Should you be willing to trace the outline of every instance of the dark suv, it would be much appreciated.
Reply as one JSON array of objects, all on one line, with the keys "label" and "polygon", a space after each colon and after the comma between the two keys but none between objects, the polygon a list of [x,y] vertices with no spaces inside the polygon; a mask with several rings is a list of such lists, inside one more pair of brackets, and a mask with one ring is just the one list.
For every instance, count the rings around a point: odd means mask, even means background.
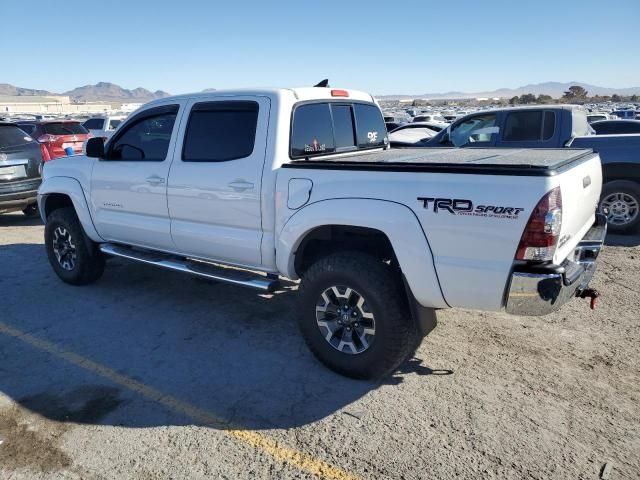
[{"label": "dark suv", "polygon": [[40,184],[43,160],[40,145],[16,125],[12,123],[0,122],[0,213],[21,210],[27,216],[38,216],[37,197],[37,191]]}]

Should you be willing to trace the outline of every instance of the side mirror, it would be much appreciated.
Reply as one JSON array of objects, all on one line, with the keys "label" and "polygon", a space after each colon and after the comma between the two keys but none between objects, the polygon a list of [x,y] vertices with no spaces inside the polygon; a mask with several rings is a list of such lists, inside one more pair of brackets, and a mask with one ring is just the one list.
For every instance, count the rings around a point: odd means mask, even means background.
[{"label": "side mirror", "polygon": [[103,138],[97,137],[93,137],[88,140],[86,146],[86,156],[93,158],[101,158],[105,156],[104,142]]}]

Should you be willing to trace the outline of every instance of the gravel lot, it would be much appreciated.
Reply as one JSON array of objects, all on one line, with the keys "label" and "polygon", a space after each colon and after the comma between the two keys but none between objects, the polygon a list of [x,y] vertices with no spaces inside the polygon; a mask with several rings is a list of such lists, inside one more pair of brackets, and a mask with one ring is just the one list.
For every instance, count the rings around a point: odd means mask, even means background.
[{"label": "gravel lot", "polygon": [[110,260],[104,278],[90,287],[71,287],[57,280],[45,257],[40,222],[12,214],[0,216],[0,478],[315,478],[470,478],[598,479],[605,462],[612,466],[610,479],[637,479],[640,474],[640,237],[610,237],[593,285],[603,293],[598,311],[590,311],[586,300],[576,300],[557,313],[540,319],[458,310],[440,312],[438,328],[424,341],[417,353],[397,374],[381,383],[359,382],[336,376],[314,360],[297,332],[295,291],[268,296],[232,286],[211,283],[118,260]]}]

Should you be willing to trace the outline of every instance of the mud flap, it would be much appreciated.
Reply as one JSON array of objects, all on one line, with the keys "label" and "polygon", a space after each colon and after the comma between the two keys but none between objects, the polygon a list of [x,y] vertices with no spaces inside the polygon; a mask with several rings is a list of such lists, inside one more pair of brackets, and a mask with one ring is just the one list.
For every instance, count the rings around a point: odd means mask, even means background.
[{"label": "mud flap", "polygon": [[436,309],[422,306],[415,298],[410,288],[404,275],[402,277],[412,317],[418,332],[421,337],[427,336],[430,332],[436,328],[437,322]]}]

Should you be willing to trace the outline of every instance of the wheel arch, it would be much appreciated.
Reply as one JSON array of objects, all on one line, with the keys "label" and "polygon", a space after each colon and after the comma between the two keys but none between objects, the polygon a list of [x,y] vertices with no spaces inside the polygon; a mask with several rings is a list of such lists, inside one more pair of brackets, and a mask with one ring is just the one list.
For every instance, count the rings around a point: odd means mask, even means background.
[{"label": "wheel arch", "polygon": [[626,180],[633,181],[640,184],[640,167],[638,163],[629,163],[619,162],[617,163],[607,163],[603,164],[603,184],[618,180]]},{"label": "wheel arch", "polygon": [[41,217],[45,224],[49,215],[58,208],[73,207],[86,234],[90,239],[96,242],[100,242],[104,241],[100,236],[94,226],[83,190],[79,182],[73,178],[65,177],[51,177],[41,184],[38,193],[38,203]]},{"label": "wheel arch", "polygon": [[332,199],[315,202],[304,207],[291,216],[281,229],[277,238],[276,261],[279,271],[294,279],[300,278],[306,265],[321,253],[317,250],[324,248],[331,252],[349,247],[367,251],[383,258],[396,261],[413,295],[420,304],[426,307],[444,308],[448,306],[442,294],[429,243],[414,213],[407,206],[394,202],[371,199]]}]

